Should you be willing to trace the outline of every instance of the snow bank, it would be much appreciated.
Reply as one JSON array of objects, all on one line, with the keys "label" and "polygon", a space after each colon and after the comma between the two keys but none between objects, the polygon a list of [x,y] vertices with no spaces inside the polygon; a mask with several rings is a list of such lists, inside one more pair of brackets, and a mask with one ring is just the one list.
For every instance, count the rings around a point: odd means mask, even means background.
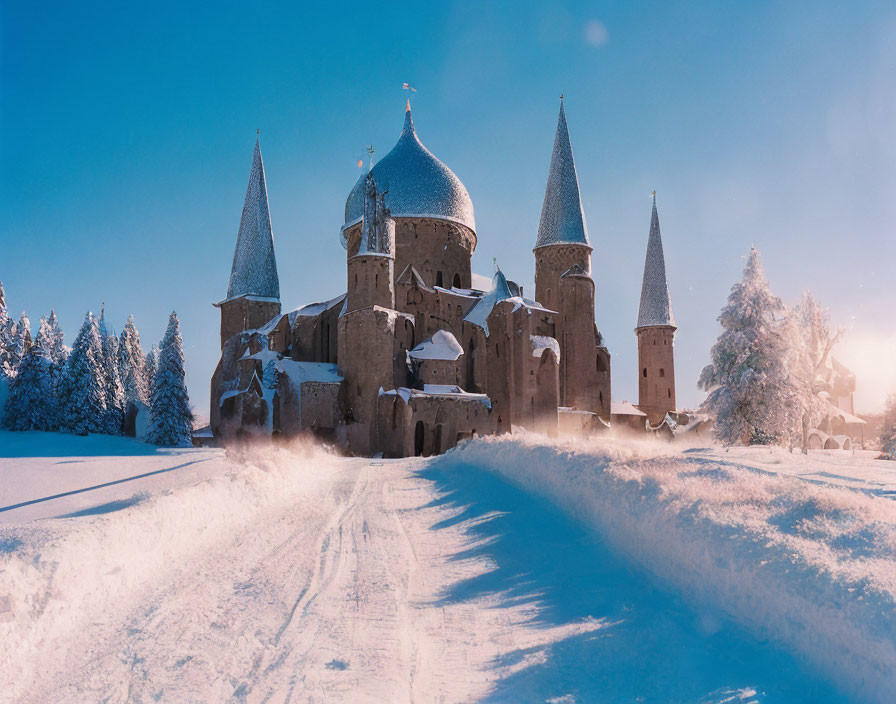
[{"label": "snow bank", "polygon": [[[532,437],[491,438],[465,443],[438,461],[470,464],[498,473],[529,492],[543,496],[601,534],[621,554],[685,596],[697,608],[726,615],[759,637],[771,639],[797,655],[851,696],[874,702],[891,701],[896,681],[896,502],[890,499],[842,487],[817,484],[752,468],[720,451],[707,458],[665,443],[613,439],[552,443]],[[788,454],[778,450],[777,462],[788,463]]]},{"label": "snow bank", "polygon": [[[216,477],[176,491],[121,502],[122,509],[100,515],[76,514],[72,517],[4,527],[0,552],[0,642],[8,647],[0,647],[0,681],[12,686],[3,692],[16,700],[36,675],[40,656],[47,656],[68,635],[77,631],[89,614],[109,613],[136,601],[142,591],[159,583],[177,565],[191,564],[191,557],[222,541],[234,538],[268,509],[293,503],[300,498],[324,493],[340,460],[313,446],[296,442],[288,447],[252,446],[251,451],[231,450],[221,461],[221,472]],[[127,461],[138,464],[142,458],[130,457]]]}]

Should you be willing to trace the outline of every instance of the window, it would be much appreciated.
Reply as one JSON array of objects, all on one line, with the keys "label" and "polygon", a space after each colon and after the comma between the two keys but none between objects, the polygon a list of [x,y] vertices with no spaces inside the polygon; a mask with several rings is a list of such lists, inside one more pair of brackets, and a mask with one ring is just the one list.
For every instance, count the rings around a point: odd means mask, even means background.
[{"label": "window", "polygon": [[671,399],[671,388],[669,389],[667,389],[668,398]]},{"label": "window", "polygon": [[647,376],[647,367],[643,368],[643,372],[642,373],[644,378],[648,377]]},{"label": "window", "polygon": [[455,273],[453,280],[453,287],[458,288],[462,287],[461,286],[461,280],[459,274],[460,273]]},{"label": "window", "polygon": [[443,275],[442,271],[438,271],[436,277],[436,286],[443,287]]},{"label": "window", "polygon": [[663,368],[660,368],[659,373],[659,377],[663,378],[665,376]]}]

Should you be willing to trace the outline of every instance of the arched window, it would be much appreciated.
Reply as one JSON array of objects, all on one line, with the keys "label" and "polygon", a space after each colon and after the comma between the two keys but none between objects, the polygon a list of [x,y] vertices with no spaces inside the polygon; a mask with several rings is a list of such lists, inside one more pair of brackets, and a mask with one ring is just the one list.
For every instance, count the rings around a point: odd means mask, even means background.
[{"label": "arched window", "polygon": [[663,378],[665,375],[664,370],[665,369],[661,368],[659,370],[659,377]]},{"label": "arched window", "polygon": [[457,288],[461,288],[461,281],[459,273],[455,273],[454,277],[453,278],[453,287]]},{"label": "arched window", "polygon": [[647,367],[643,368],[643,377],[646,378],[647,376]]},{"label": "arched window", "polygon": [[667,389],[668,398],[671,399],[671,388],[669,389]]}]

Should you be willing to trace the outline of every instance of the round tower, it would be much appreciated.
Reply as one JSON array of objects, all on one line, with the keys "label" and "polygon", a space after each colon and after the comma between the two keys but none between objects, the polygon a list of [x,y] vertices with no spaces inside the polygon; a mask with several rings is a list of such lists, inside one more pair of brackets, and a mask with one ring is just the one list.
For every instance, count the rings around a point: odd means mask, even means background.
[{"label": "round tower", "polygon": [[666,413],[676,410],[674,362],[674,335],[676,328],[672,311],[655,197],[654,192],[650,231],[646,256],[637,326],[635,330],[638,342],[639,374],[639,408],[653,425],[662,421]]},{"label": "round tower", "polygon": [[[467,191],[455,174],[423,145],[416,133],[409,104],[406,108],[404,129],[393,149],[370,170],[379,188],[385,195],[385,206],[389,208],[395,227],[394,277],[398,276],[412,263],[427,285],[433,286],[470,288],[471,284],[470,260],[476,245],[475,222],[472,202]],[[360,249],[364,205],[365,179],[362,175],[347,198],[342,236],[350,257]]]}]

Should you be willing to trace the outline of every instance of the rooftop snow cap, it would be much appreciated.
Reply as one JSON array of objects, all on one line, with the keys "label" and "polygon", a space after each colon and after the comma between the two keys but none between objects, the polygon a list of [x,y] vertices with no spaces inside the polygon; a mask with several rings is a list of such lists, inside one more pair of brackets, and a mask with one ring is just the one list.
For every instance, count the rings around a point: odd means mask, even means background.
[{"label": "rooftop snow cap", "polygon": [[568,129],[562,97],[557,128],[537,238],[536,247],[557,244],[582,244],[590,246],[577,175]]},{"label": "rooftop snow cap", "polygon": [[227,300],[247,295],[276,299],[280,298],[279,281],[276,263],[264,168],[258,139],[256,141],[251,171],[233,261],[227,296]]},{"label": "rooftop snow cap", "polygon": [[[462,224],[475,232],[475,222],[473,206],[467,190],[454,173],[422,144],[416,133],[409,105],[406,110],[404,127],[396,144],[371,170],[378,187],[386,192],[385,204],[390,209],[392,218],[413,217],[424,217],[452,221]],[[345,226],[352,225],[362,218],[366,174],[362,173],[348,197],[345,210]]]},{"label": "rooftop snow cap", "polygon": [[671,305],[670,293],[667,282],[663,250],[654,191],[650,230],[645,263],[637,327],[675,326]]}]

